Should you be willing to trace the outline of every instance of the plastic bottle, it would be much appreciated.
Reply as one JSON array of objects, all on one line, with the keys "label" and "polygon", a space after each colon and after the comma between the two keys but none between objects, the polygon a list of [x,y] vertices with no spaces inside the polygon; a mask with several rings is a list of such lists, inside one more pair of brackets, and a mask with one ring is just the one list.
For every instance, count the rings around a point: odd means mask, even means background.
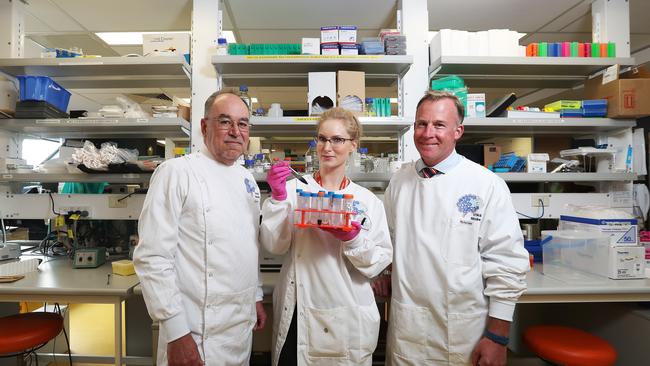
[{"label": "plastic bottle", "polygon": [[370,173],[372,172],[374,168],[374,164],[371,158],[367,155],[368,149],[366,148],[359,148],[359,153],[360,153],[359,157],[360,161],[360,171],[364,173]]},{"label": "plastic bottle", "polygon": [[252,114],[252,101],[249,95],[248,94],[248,87],[245,85],[240,85],[239,89],[239,93],[240,97],[247,105],[249,112],[249,114]]},{"label": "plastic bottle", "polygon": [[254,172],[254,166],[255,160],[251,159],[245,159],[245,166],[248,171],[252,173]]},{"label": "plastic bottle", "polygon": [[255,155],[254,168],[254,172],[257,173],[261,174],[264,173],[264,169],[263,164],[264,155],[262,154],[257,154]]},{"label": "plastic bottle", "polygon": [[299,211],[295,211],[296,214],[294,218],[294,223],[303,224],[308,223],[309,216],[307,212],[302,211],[310,208],[310,202],[311,194],[308,192],[301,191],[298,195],[297,203],[297,207]]},{"label": "plastic bottle", "polygon": [[334,194],[332,197],[332,211],[339,213],[332,216],[332,220],[331,225],[339,227],[343,225],[341,220],[345,217],[340,212],[344,211],[343,200],[344,195],[340,194]]},{"label": "plastic bottle", "polygon": [[328,225],[329,221],[329,214],[325,212],[326,206],[327,208],[326,199],[326,192],[324,191],[320,191],[316,194],[318,195],[317,204],[318,208],[317,209],[319,210],[318,215],[317,222],[319,226],[322,225]]},{"label": "plastic bottle", "polygon": [[[310,196],[311,198],[309,204],[309,209],[312,210],[318,210],[318,194],[316,193],[311,193]],[[318,222],[319,218],[319,213],[316,211],[311,211],[313,212],[309,212],[308,219],[309,224],[314,224],[315,226]]]},{"label": "plastic bottle", "polygon": [[312,173],[318,171],[319,165],[317,153],[316,148],[316,140],[310,140],[308,146],[308,148],[305,154],[305,173]]},{"label": "plastic bottle", "polygon": [[365,106],[366,114],[367,116],[372,117],[376,116],[375,110],[373,104],[373,98],[365,98]]},{"label": "plastic bottle", "polygon": [[267,171],[270,170],[271,166],[272,166],[270,158],[270,150],[268,149],[263,149],[261,150],[262,154],[262,165],[263,171]]},{"label": "plastic bottle", "polygon": [[223,56],[228,55],[228,47],[226,38],[218,38],[217,43],[216,51],[216,55]]}]

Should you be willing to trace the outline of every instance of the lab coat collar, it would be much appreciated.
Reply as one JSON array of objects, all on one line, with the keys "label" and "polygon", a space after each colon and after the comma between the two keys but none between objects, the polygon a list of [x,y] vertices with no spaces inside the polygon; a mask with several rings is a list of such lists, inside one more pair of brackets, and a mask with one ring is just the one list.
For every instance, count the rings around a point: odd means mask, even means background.
[{"label": "lab coat collar", "polygon": [[[430,167],[444,174],[447,173],[461,162],[462,158],[454,149],[447,158],[432,167]],[[416,162],[416,170],[418,173],[422,169],[427,166],[421,158]]]}]

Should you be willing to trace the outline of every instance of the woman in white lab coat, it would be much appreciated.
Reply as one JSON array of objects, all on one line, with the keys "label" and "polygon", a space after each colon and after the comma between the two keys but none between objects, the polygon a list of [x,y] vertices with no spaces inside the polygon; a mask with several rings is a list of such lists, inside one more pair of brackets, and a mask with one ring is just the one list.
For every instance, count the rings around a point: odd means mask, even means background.
[{"label": "woman in white lab coat", "polygon": [[[279,279],[274,292],[273,365],[370,365],[377,342],[380,318],[371,285],[371,279],[381,273],[392,261],[392,246],[388,230],[383,204],[373,193],[349,180],[345,175],[346,164],[352,152],[358,148],[362,128],[355,116],[341,108],[334,108],[322,114],[317,127],[317,151],[320,169],[313,174],[305,175],[306,185],[295,179],[286,182],[291,173],[286,161],[273,166],[267,177],[273,195],[263,203],[260,242],[271,253],[285,256]],[[340,229],[300,228],[294,226],[294,211],[297,207],[296,189],[312,192],[325,191],[354,195],[354,230],[348,232]]]}]

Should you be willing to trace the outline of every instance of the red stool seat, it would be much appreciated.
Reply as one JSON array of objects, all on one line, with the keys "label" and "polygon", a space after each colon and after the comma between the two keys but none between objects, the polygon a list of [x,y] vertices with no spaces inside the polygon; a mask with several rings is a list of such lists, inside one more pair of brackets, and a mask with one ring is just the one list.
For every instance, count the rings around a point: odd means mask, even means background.
[{"label": "red stool seat", "polygon": [[0,318],[0,355],[7,354],[21,353],[43,344],[54,338],[60,333],[63,328],[63,319],[59,314],[44,312],[34,312],[14,315]]},{"label": "red stool seat", "polygon": [[531,350],[539,357],[547,361],[561,365],[572,366],[610,366],[615,364],[617,354],[614,348],[606,341],[601,338],[578,329],[561,326],[540,325],[527,328],[523,336],[524,341]]}]

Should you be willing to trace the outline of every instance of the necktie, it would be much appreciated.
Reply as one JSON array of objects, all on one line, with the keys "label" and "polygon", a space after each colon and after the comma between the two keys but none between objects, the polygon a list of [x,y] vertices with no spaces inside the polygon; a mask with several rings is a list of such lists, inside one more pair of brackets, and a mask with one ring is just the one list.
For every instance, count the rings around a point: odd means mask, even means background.
[{"label": "necktie", "polygon": [[421,172],[422,176],[426,178],[430,178],[439,173],[436,169],[429,167],[426,167],[422,168],[420,172]]}]

